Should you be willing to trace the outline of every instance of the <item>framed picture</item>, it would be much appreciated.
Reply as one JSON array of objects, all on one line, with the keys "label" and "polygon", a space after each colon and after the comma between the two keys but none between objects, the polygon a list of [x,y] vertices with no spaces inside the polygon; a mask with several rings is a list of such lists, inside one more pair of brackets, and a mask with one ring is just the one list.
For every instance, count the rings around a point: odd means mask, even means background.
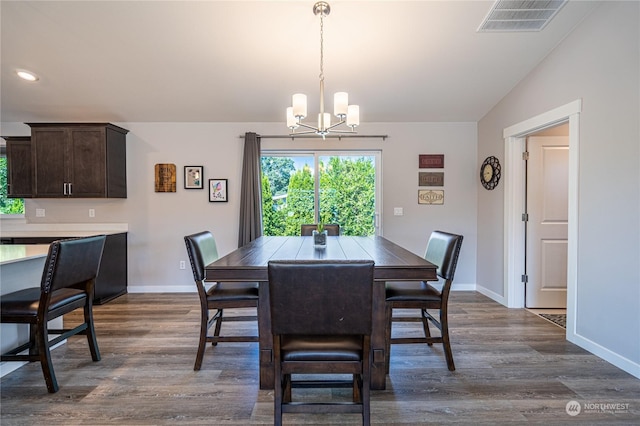
[{"label": "framed picture", "polygon": [[418,190],[418,204],[439,205],[444,205],[444,190]]},{"label": "framed picture", "polygon": [[203,189],[203,166],[184,166],[184,189]]},{"label": "framed picture", "polygon": [[444,154],[423,154],[419,156],[419,168],[444,168]]},{"label": "framed picture", "polygon": [[444,172],[419,172],[419,186],[444,186]]},{"label": "framed picture", "polygon": [[209,179],[209,202],[228,202],[227,187],[227,179]]},{"label": "framed picture", "polygon": [[176,165],[171,163],[160,163],[155,165],[155,192],[176,192]]}]

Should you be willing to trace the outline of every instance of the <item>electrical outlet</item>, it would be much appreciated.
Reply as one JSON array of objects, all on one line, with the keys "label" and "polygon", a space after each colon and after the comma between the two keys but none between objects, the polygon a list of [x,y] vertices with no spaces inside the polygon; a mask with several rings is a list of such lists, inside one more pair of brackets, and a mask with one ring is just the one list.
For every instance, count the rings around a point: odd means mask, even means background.
[{"label": "electrical outlet", "polygon": [[45,217],[45,209],[37,208],[36,209],[36,217]]},{"label": "electrical outlet", "polygon": [[95,216],[95,209],[92,208],[91,210],[90,208],[88,213],[90,218],[94,218]]},{"label": "electrical outlet", "polygon": [[395,207],[394,210],[394,215],[397,216],[403,216],[403,208],[401,207]]},{"label": "electrical outlet", "polygon": [[186,262],[184,261],[180,261],[179,264],[179,268],[182,270],[186,269]]}]

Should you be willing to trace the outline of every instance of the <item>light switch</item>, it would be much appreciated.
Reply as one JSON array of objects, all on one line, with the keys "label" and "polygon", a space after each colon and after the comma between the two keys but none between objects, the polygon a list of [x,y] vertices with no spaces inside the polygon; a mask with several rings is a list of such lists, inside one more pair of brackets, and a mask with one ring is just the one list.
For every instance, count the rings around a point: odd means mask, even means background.
[{"label": "light switch", "polygon": [[89,209],[89,213],[88,213],[90,218],[94,218],[95,216],[95,209]]},{"label": "light switch", "polygon": [[36,211],[36,217],[45,217],[45,209],[37,208]]},{"label": "light switch", "polygon": [[395,207],[394,210],[394,215],[397,216],[403,216],[403,208],[401,207]]}]

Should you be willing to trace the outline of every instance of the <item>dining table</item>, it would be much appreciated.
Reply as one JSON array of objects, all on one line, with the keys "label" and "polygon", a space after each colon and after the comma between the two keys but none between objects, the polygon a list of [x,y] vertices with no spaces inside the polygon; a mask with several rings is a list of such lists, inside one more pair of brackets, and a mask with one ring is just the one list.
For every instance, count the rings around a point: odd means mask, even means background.
[{"label": "dining table", "polygon": [[273,389],[275,376],[273,348],[273,337],[271,331],[268,283],[268,262],[274,260],[374,260],[373,308],[371,344],[372,351],[371,378],[371,389],[385,389],[386,381],[385,356],[386,347],[385,336],[386,319],[385,308],[385,281],[434,281],[438,279],[436,274],[437,266],[408,250],[381,236],[327,236],[326,246],[322,248],[314,246],[313,237],[291,236],[262,236],[218,259],[205,267],[205,281],[214,282],[259,282],[259,298],[257,314],[259,341],[259,361],[260,389]]}]

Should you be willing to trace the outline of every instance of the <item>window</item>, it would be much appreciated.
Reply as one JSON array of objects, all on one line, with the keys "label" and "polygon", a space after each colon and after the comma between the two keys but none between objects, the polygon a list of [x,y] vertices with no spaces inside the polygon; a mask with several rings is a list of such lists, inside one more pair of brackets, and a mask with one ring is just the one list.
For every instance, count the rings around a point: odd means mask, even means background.
[{"label": "window", "polygon": [[337,152],[275,152],[263,151],[261,160],[262,172],[263,217],[264,235],[300,235],[300,225],[306,223],[335,223],[340,225],[342,235],[374,235],[379,232],[377,227],[380,197],[379,172],[380,152],[341,151]]},{"label": "window", "polygon": [[7,167],[6,148],[3,144],[0,148],[0,214],[17,214],[24,215],[24,200],[20,198],[7,198]]}]

